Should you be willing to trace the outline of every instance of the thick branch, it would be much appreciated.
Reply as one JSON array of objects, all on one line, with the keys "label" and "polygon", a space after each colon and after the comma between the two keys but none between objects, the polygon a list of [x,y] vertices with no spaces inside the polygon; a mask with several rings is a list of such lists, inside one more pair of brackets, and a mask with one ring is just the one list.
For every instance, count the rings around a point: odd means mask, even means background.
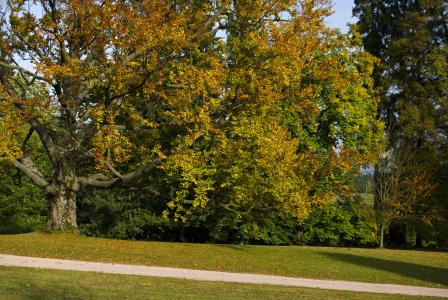
[{"label": "thick branch", "polygon": [[34,73],[19,66],[12,65],[4,63],[0,61],[0,66],[2,66],[10,69],[14,69],[26,74],[33,77],[33,78],[44,81],[49,82],[47,79]]},{"label": "thick branch", "polygon": [[42,188],[48,193],[53,193],[55,192],[51,185],[50,184],[37,169],[34,165],[34,163],[29,158],[25,157],[21,158],[21,159],[13,161],[13,165],[19,169],[25,174],[38,186]]},{"label": "thick branch", "polygon": [[161,162],[161,158],[156,158],[150,163],[141,167],[133,172],[123,175],[119,178],[108,178],[108,177],[96,174],[89,177],[78,177],[78,183],[84,187],[93,187],[106,189],[114,187],[119,185],[123,185],[128,184],[138,179],[146,174],[155,168]]},{"label": "thick branch", "polygon": [[33,118],[30,122],[33,129],[37,132],[42,143],[48,155],[53,166],[57,165],[56,155],[57,151],[52,138],[50,135],[50,130],[42,125],[40,122]]}]

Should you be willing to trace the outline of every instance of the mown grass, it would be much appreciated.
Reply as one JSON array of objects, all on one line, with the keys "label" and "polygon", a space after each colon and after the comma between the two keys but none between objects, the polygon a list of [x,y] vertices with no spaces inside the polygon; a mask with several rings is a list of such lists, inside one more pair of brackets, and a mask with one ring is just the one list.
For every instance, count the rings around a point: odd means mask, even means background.
[{"label": "mown grass", "polygon": [[437,299],[431,298],[362,293],[300,288],[228,283],[192,281],[172,279],[117,275],[53,270],[31,269],[11,267],[0,267],[0,299],[136,299],[306,299],[356,299],[360,300],[371,299],[387,300],[392,299]]},{"label": "mown grass", "polygon": [[302,247],[291,246],[285,247],[200,244],[127,241],[88,237],[70,234],[50,234],[33,233],[18,235],[0,235],[0,253],[52,258],[75,259],[90,261],[112,262],[209,270],[267,274],[312,278],[349,280],[369,282],[414,285],[444,288],[448,287],[448,252],[346,248]]}]

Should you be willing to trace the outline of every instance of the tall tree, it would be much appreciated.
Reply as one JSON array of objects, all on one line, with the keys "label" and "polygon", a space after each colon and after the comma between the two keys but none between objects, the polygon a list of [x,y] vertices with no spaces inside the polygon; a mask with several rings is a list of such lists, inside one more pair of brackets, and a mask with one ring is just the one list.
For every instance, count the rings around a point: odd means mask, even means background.
[{"label": "tall tree", "polygon": [[[359,18],[358,27],[363,36],[365,49],[380,59],[374,73],[376,85],[382,97],[379,114],[385,122],[388,135],[388,150],[397,164],[403,155],[402,150],[411,148],[414,156],[412,171],[415,179],[428,174],[433,177],[434,184],[446,185],[446,177],[436,175],[441,165],[448,141],[448,91],[447,87],[448,37],[448,3],[444,0],[388,0],[384,1],[374,0],[355,0],[354,15]],[[421,196],[410,205],[404,198],[402,205],[408,206],[407,213],[402,214],[403,218],[419,224],[425,218],[428,223],[431,214],[428,197]],[[401,181],[401,188],[406,189],[405,185],[411,182]]]},{"label": "tall tree", "polygon": [[[160,135],[169,127],[181,127],[194,113],[191,104],[194,97],[202,95],[208,99],[209,92],[217,89],[216,56],[207,52],[207,44],[211,37],[213,8],[200,2],[138,1],[113,1],[44,0],[40,1],[8,1],[2,13],[10,19],[2,24],[0,76],[2,87],[2,134],[7,136],[2,141],[2,158],[20,169],[45,191],[49,200],[49,227],[55,230],[76,230],[76,193],[88,187],[105,188],[127,184],[155,168],[164,156],[159,152],[160,144],[157,138],[151,139],[151,135]],[[37,133],[52,165],[50,174],[44,174],[37,169],[32,159],[17,140],[18,131],[25,128],[30,134]],[[26,60],[34,65],[34,71],[23,68],[19,60]],[[198,63],[206,54],[206,70]],[[117,167],[124,162],[130,162],[123,170]],[[35,90],[35,84],[40,84],[39,94]]]},{"label": "tall tree", "polygon": [[[351,171],[358,172],[361,164],[367,164],[375,154],[382,137],[382,123],[375,119],[377,104],[372,94],[372,79],[370,75],[373,67],[372,57],[361,50],[358,34],[345,36],[326,27],[323,19],[331,12],[327,1],[285,1],[233,1],[222,26],[226,32],[226,43],[224,48],[226,77],[223,84],[226,90],[216,115],[218,135],[209,142],[194,143],[188,150],[184,149],[174,163],[168,165],[171,184],[178,186],[170,204],[174,216],[191,213],[184,203],[189,199],[196,208],[207,205],[205,214],[220,227],[235,228],[241,232],[256,235],[260,232],[267,215],[282,214],[304,220],[312,207],[327,202],[344,189],[344,175]],[[201,172],[191,173],[192,168]]]},{"label": "tall tree", "polygon": [[[159,0],[128,1],[106,0],[42,0],[38,1],[9,1],[0,42],[1,49],[0,74],[3,90],[0,104],[2,108],[0,156],[3,162],[13,164],[46,191],[49,203],[49,226],[56,230],[76,229],[76,194],[86,188],[107,188],[126,185],[143,176],[165,179],[162,196],[176,219],[190,214],[187,206],[204,207],[213,199],[229,210],[238,212],[273,206],[297,217],[304,217],[310,205],[329,199],[338,185],[338,176],[367,162],[376,150],[381,137],[381,123],[375,119],[377,101],[371,94],[372,57],[361,51],[355,38],[339,35],[324,26],[323,17],[329,13],[328,0],[241,1]],[[27,137],[36,132],[52,167],[48,174],[38,169],[23,144],[19,130]],[[32,61],[35,70],[22,68],[19,59]]]}]

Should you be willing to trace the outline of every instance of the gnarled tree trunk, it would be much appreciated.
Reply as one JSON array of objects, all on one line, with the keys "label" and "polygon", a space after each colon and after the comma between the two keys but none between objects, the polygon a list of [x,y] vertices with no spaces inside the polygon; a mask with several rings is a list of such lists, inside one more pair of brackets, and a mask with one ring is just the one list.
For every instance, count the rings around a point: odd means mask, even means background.
[{"label": "gnarled tree trunk", "polygon": [[61,185],[55,195],[48,195],[48,220],[47,224],[50,229],[56,231],[77,231],[76,206],[76,193],[70,190],[66,187]]},{"label": "gnarled tree trunk", "polygon": [[54,231],[66,231],[77,232],[78,229],[77,224],[77,219],[76,196],[77,190],[76,188],[77,180],[75,172],[66,166],[60,166],[59,174],[53,182],[54,190],[51,194],[48,194],[48,220],[47,224],[49,228]]}]

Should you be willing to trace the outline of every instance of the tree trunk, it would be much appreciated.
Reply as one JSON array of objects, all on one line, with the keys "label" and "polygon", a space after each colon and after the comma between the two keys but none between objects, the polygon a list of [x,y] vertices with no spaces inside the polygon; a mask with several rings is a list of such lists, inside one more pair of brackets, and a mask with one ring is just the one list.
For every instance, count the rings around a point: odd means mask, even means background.
[{"label": "tree trunk", "polygon": [[54,231],[77,231],[76,208],[76,196],[75,192],[67,190],[64,186],[63,188],[60,188],[56,195],[49,195],[48,204],[48,222],[47,224],[49,228]]},{"label": "tree trunk", "polygon": [[380,247],[381,249],[384,248],[384,226],[381,226],[380,233]]},{"label": "tree trunk", "polygon": [[415,246],[417,248],[423,248],[423,242],[422,235],[417,231],[416,235],[416,239]]},{"label": "tree trunk", "polygon": [[73,172],[65,172],[64,176],[58,176],[56,192],[48,196],[48,220],[47,224],[49,229],[55,231],[63,231],[76,232],[78,231],[77,222],[76,195],[76,191],[72,188],[76,181],[76,177]]}]

